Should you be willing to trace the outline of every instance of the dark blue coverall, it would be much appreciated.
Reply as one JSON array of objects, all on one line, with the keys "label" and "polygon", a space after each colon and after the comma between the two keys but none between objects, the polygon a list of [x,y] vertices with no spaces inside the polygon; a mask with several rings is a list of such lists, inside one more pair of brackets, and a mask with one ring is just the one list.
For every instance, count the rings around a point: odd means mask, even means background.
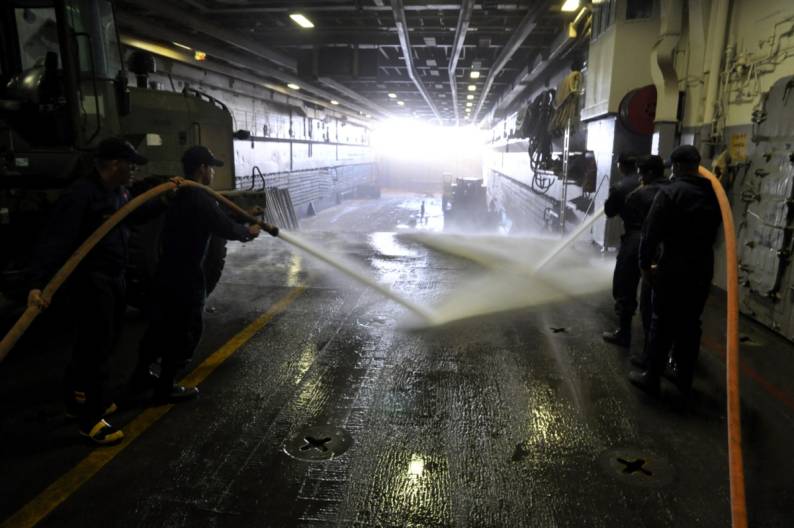
[{"label": "dark blue coverall", "polygon": [[220,207],[217,201],[200,188],[184,187],[177,192],[168,209],[161,237],[161,253],[151,307],[150,324],[140,344],[138,371],[147,371],[150,364],[160,358],[163,364],[156,391],[164,397],[172,389],[176,375],[186,366],[199,342],[203,331],[203,312],[206,295],[203,265],[210,239],[214,235],[231,240],[246,241],[252,238],[246,226],[232,220]]},{"label": "dark blue coverall", "polygon": [[625,232],[622,236],[613,277],[613,287],[612,292],[615,303],[615,310],[619,320],[620,332],[630,335],[631,321],[637,307],[637,289],[640,279],[640,271],[637,266],[640,237],[641,232],[637,229],[631,229],[626,225],[625,212],[626,199],[640,184],[638,175],[634,174],[624,175],[618,184],[610,189],[609,195],[604,205],[605,214],[610,218],[620,215],[624,222]]},{"label": "dark blue coverall", "polygon": [[658,378],[664,370],[670,352],[679,366],[679,387],[686,391],[690,388],[700,345],[701,329],[701,316],[710,290],[714,264],[713,247],[721,222],[719,203],[709,181],[697,174],[676,176],[658,192],[644,225],[640,251],[640,265],[642,270],[650,270],[661,249],[661,253],[653,279],[653,310],[648,349],[648,370],[653,378]]},{"label": "dark blue coverall", "polygon": [[[651,181],[637,188],[628,195],[625,202],[622,215],[625,227],[626,233],[631,233],[632,254],[636,257],[633,264],[639,274],[640,270],[639,255],[640,240],[643,226],[656,196],[660,189],[669,183],[668,179],[662,177]],[[647,344],[652,314],[651,300],[652,296],[651,287],[649,281],[642,281],[639,305],[646,345]],[[640,357],[638,362],[644,362],[644,357]]]},{"label": "dark blue coverall", "polygon": [[[68,307],[64,312],[68,314],[74,334],[72,357],[66,373],[67,408],[74,403],[73,399],[76,394],[84,395],[84,400],[74,411],[82,428],[89,428],[99,421],[110,402],[106,389],[108,360],[120,337],[126,304],[124,275],[127,263],[129,231],[127,223],[147,222],[165,209],[162,201],[152,201],[139,208],[108,233],[83,260],[62,288]],[[94,172],[87,177],[79,179],[67,189],[57,202],[52,212],[50,220],[35,249],[31,270],[31,289],[42,289],[77,248],[106,220],[129,201],[129,193],[123,186],[112,190],[104,186],[98,173]]]}]

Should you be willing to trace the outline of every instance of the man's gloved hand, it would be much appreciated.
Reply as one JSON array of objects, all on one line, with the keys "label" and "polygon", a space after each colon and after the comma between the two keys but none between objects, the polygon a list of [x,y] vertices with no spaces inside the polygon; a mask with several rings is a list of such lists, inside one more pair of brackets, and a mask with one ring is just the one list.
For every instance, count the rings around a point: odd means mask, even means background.
[{"label": "man's gloved hand", "polygon": [[249,240],[251,240],[257,237],[258,237],[261,232],[261,228],[259,224],[252,224],[248,226],[248,232],[250,236]]},{"label": "man's gloved hand", "polygon": [[39,289],[33,289],[29,291],[28,300],[28,307],[37,307],[41,309],[45,309],[49,306],[49,302],[42,295],[42,291]]}]

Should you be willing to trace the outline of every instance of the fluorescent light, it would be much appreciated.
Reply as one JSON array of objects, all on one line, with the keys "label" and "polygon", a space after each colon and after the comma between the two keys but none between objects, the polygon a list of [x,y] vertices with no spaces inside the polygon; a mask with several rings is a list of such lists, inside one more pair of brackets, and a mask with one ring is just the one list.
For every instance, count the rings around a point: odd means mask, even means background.
[{"label": "fluorescent light", "polygon": [[565,0],[561,8],[561,11],[566,12],[572,12],[578,10],[580,6],[580,0]]},{"label": "fluorescent light", "polygon": [[288,15],[292,20],[301,27],[306,29],[310,28],[314,28],[314,24],[307,18],[302,14],[296,13]]},{"label": "fluorescent light", "polygon": [[397,97],[398,96],[394,93],[390,93],[389,92],[388,97],[393,99]]},{"label": "fluorescent light", "polygon": [[471,102],[467,102],[466,105],[467,109],[468,108],[473,106],[473,103]]},{"label": "fluorescent light", "polygon": [[288,82],[287,87],[293,90],[299,90],[300,88],[300,86],[294,83],[289,83]]},{"label": "fluorescent light", "polygon": [[472,91],[470,92],[476,91],[477,88],[476,85],[468,85],[468,91]]},{"label": "fluorescent light", "polygon": [[337,105],[340,103],[336,100],[332,100],[329,102],[333,105]]},{"label": "fluorescent light", "polygon": [[397,101],[397,104],[400,106],[404,106],[405,103],[402,101]]},{"label": "fluorescent light", "polygon": [[189,46],[176,42],[172,42],[173,45],[186,50],[191,51],[192,51],[192,47],[191,49]]},{"label": "fluorescent light", "polygon": [[470,74],[470,78],[473,79],[478,79],[480,76],[480,72],[478,71],[471,71]]},{"label": "fluorescent light", "polygon": [[472,94],[468,94],[466,98],[468,99],[466,100],[472,100],[474,99],[474,95]]}]

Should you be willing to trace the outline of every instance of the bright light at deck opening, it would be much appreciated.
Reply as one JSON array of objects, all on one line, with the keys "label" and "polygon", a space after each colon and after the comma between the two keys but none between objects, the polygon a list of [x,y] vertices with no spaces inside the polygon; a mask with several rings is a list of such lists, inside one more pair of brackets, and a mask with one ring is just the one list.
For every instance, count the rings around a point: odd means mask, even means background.
[{"label": "bright light at deck opening", "polygon": [[577,10],[580,6],[580,0],[565,0],[561,8],[561,11],[566,12],[572,12]]},{"label": "bright light at deck opening", "polygon": [[329,102],[333,105],[337,105],[340,103],[336,100],[332,100]]},{"label": "bright light at deck opening", "polygon": [[469,126],[438,126],[418,119],[402,118],[395,118],[382,121],[374,128],[371,137],[372,145],[378,155],[403,160],[437,162],[442,159],[453,160],[462,160],[475,159],[482,155],[485,138],[485,132],[477,128]]},{"label": "bright light at deck opening", "polygon": [[172,42],[173,45],[180,48],[190,51],[192,51],[192,47],[191,49],[189,46],[182,44],[178,42]]},{"label": "bright light at deck opening", "polygon": [[294,13],[289,15],[290,19],[291,19],[302,28],[314,28],[314,24],[307,18],[302,14],[298,13]]},{"label": "bright light at deck opening", "polygon": [[293,90],[299,90],[300,88],[300,86],[294,83],[291,83],[287,84],[287,87]]}]

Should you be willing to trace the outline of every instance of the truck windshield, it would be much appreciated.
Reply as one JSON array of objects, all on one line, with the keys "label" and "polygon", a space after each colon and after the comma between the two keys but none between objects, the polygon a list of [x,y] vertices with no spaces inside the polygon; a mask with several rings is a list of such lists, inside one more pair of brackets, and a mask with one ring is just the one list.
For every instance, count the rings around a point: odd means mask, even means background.
[{"label": "truck windshield", "polygon": [[23,71],[43,64],[47,52],[54,52],[58,54],[60,68],[61,53],[58,36],[55,9],[51,7],[47,8],[15,8],[15,16],[19,45],[21,65]]},{"label": "truck windshield", "polygon": [[[66,6],[67,23],[73,33],[81,72],[87,76],[95,74],[97,78],[111,79],[115,77],[121,68],[121,60],[119,54],[119,45],[112,5],[109,0],[67,0]],[[15,19],[19,44],[21,69],[23,71],[42,65],[47,52],[57,52],[59,69],[62,68],[62,51],[59,41],[55,7],[17,7],[15,11]]]}]

